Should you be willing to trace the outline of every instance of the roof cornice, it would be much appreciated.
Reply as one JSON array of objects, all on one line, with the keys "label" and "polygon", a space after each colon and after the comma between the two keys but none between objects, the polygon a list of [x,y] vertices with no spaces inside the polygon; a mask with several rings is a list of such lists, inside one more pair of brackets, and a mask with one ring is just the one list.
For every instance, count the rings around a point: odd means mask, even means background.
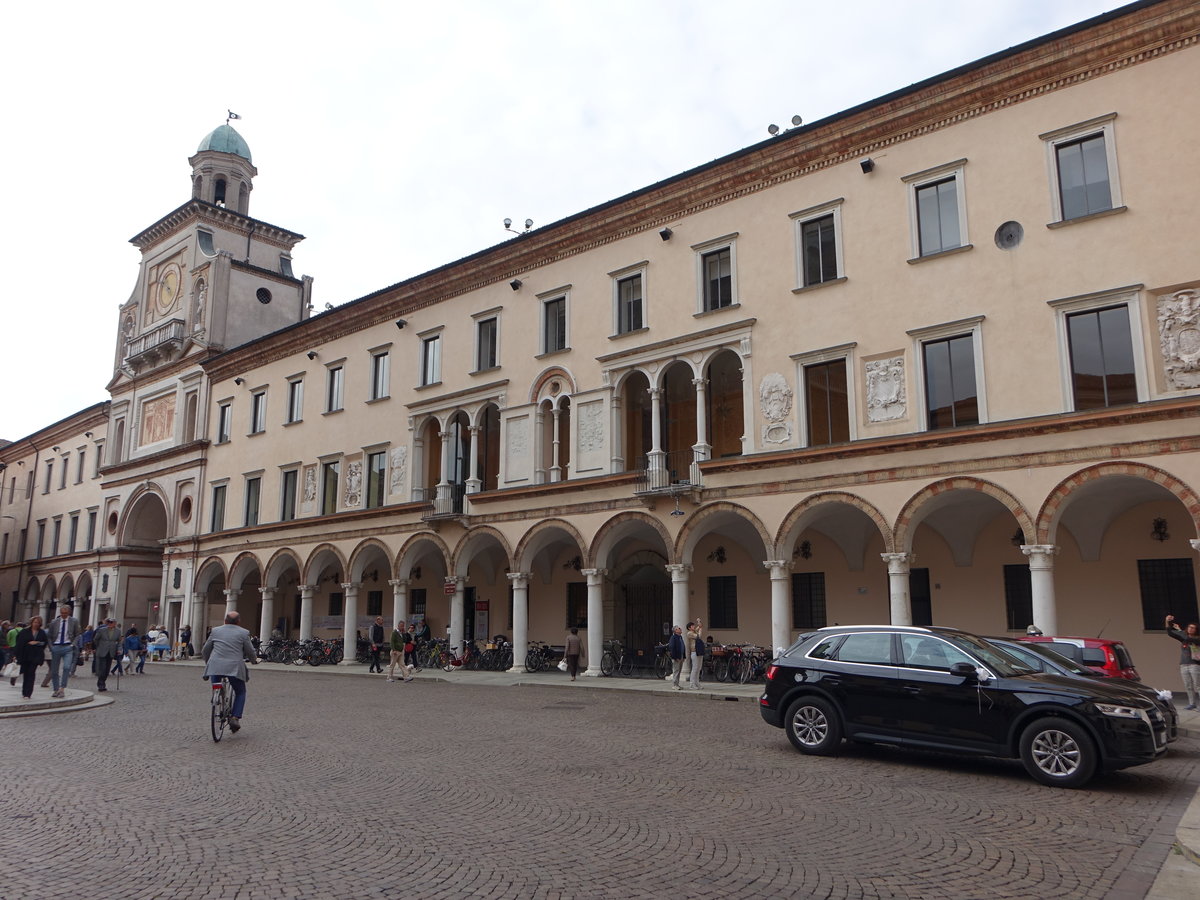
[{"label": "roof cornice", "polygon": [[130,239],[130,243],[144,250],[177,233],[183,228],[194,222],[202,223],[243,234],[254,234],[256,238],[289,250],[304,239],[303,235],[238,213],[226,208],[197,199],[192,199],[175,209],[141,232]]}]

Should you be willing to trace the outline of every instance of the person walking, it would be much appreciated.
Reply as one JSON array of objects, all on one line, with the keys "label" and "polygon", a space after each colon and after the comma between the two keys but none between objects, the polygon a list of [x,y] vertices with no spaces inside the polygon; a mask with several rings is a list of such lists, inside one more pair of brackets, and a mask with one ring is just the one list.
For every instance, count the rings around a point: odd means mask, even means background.
[{"label": "person walking", "polygon": [[1196,623],[1189,623],[1184,630],[1177,626],[1173,615],[1167,615],[1166,620],[1167,635],[1181,643],[1180,664],[1180,672],[1188,700],[1187,710],[1194,710],[1200,707],[1200,626]]},{"label": "person walking", "polygon": [[41,616],[34,615],[27,627],[18,633],[15,645],[17,660],[21,668],[22,682],[22,699],[31,700],[35,684],[37,669],[45,660],[47,646],[49,642],[49,636],[44,628]]},{"label": "person walking", "polygon": [[668,644],[668,653],[672,662],[672,680],[675,691],[682,690],[680,680],[683,663],[687,653],[685,642],[682,635],[682,628],[678,625],[674,625]]},{"label": "person walking", "polygon": [[248,631],[239,625],[240,617],[236,610],[226,613],[225,624],[214,629],[200,651],[207,664],[203,676],[214,684],[219,684],[222,677],[227,678],[234,691],[234,700],[229,725],[232,732],[240,731],[247,693],[246,684],[250,678],[246,663],[257,663],[256,653]]},{"label": "person walking", "polygon": [[408,682],[413,680],[412,673],[407,663],[406,654],[406,647],[411,643],[411,637],[407,632],[401,629],[401,624],[397,621],[390,638],[390,666],[387,682],[395,682],[395,669],[399,664],[403,681]]},{"label": "person walking", "polygon": [[370,664],[369,673],[383,673],[381,658],[385,637],[384,621],[382,616],[377,616],[374,622],[368,629],[368,641],[370,645]]},{"label": "person walking", "polygon": [[689,686],[694,690],[700,690],[700,674],[704,659],[705,645],[702,636],[702,624],[698,619],[693,623],[688,624],[688,635],[691,669],[689,680]]},{"label": "person walking", "polygon": [[53,698],[64,698],[66,688],[74,668],[76,643],[81,631],[78,621],[71,616],[72,608],[65,604],[59,607],[59,615],[47,630],[50,636],[50,674],[53,687]]},{"label": "person walking", "polygon": [[181,655],[186,659],[196,654],[191,642],[192,633],[190,625],[186,624],[181,627],[179,639],[180,649]]},{"label": "person walking", "polygon": [[98,627],[93,636],[92,646],[93,650],[93,667],[97,677],[97,690],[102,693],[107,691],[106,683],[115,659],[119,661],[121,637],[115,622],[112,618],[107,618],[102,627]]},{"label": "person walking", "polygon": [[139,660],[143,645],[136,626],[132,626],[127,633],[122,643],[123,654],[117,665],[123,665],[123,674],[132,674],[135,660]]},{"label": "person walking", "polygon": [[582,652],[582,643],[578,635],[578,627],[572,627],[566,639],[565,653],[564,658],[566,662],[571,681],[575,681],[579,668],[580,657]]}]

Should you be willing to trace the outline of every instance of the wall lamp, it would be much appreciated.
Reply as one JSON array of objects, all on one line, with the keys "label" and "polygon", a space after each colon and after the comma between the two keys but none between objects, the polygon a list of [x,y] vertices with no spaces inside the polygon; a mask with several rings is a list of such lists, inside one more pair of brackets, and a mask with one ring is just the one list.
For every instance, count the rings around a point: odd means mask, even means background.
[{"label": "wall lamp", "polygon": [[518,291],[522,286],[523,282],[519,279],[513,279],[510,283],[510,288],[514,291]]},{"label": "wall lamp", "polygon": [[868,157],[860,161],[860,166],[863,173],[867,174],[873,171],[875,164],[874,160]]},{"label": "wall lamp", "polygon": [[664,227],[659,233],[660,238],[665,242],[669,240],[673,236],[673,231],[668,227]]},{"label": "wall lamp", "polygon": [[83,434],[87,438],[91,438],[94,434],[90,431],[88,431]]},{"label": "wall lamp", "polygon": [[318,356],[318,352],[314,350],[309,350],[306,355],[309,360],[315,360]]},{"label": "wall lamp", "polygon": [[51,448],[53,452],[57,453],[60,452],[60,446],[56,445]]},{"label": "wall lamp", "polygon": [[245,383],[244,379],[240,377],[236,377],[234,380],[235,385],[241,386]]},{"label": "wall lamp", "polygon": [[407,325],[407,321],[401,318],[396,320],[395,324],[397,328],[401,330]]}]

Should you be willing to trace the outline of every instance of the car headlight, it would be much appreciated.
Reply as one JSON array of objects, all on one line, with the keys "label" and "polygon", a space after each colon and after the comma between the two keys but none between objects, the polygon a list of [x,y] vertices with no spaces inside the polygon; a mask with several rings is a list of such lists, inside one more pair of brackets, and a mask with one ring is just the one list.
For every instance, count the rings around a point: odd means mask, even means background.
[{"label": "car headlight", "polygon": [[1143,717],[1141,712],[1138,708],[1116,704],[1096,703],[1096,708],[1102,713],[1109,716],[1138,719]]}]

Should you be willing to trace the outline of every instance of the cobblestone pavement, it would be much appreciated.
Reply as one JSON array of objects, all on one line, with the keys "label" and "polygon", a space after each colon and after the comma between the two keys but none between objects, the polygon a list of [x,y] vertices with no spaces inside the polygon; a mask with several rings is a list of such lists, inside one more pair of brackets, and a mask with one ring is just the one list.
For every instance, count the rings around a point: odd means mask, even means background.
[{"label": "cobblestone pavement", "polygon": [[1166,858],[1176,823],[1200,783],[1200,741],[1182,739],[1164,761],[1098,779],[1089,791],[1061,791],[1037,786],[1015,763],[972,760],[849,746],[839,758],[806,758],[792,751],[783,732],[764,725],[754,703],[555,687],[495,687],[425,682],[388,684],[383,678],[255,671],[243,730],[215,745],[209,736],[208,691],[195,668],[156,667],[149,676],[126,678],[109,708],[1,722],[10,862],[0,892],[4,898],[91,895],[119,898],[361,898],[774,897],[853,898],[1142,898]]}]

